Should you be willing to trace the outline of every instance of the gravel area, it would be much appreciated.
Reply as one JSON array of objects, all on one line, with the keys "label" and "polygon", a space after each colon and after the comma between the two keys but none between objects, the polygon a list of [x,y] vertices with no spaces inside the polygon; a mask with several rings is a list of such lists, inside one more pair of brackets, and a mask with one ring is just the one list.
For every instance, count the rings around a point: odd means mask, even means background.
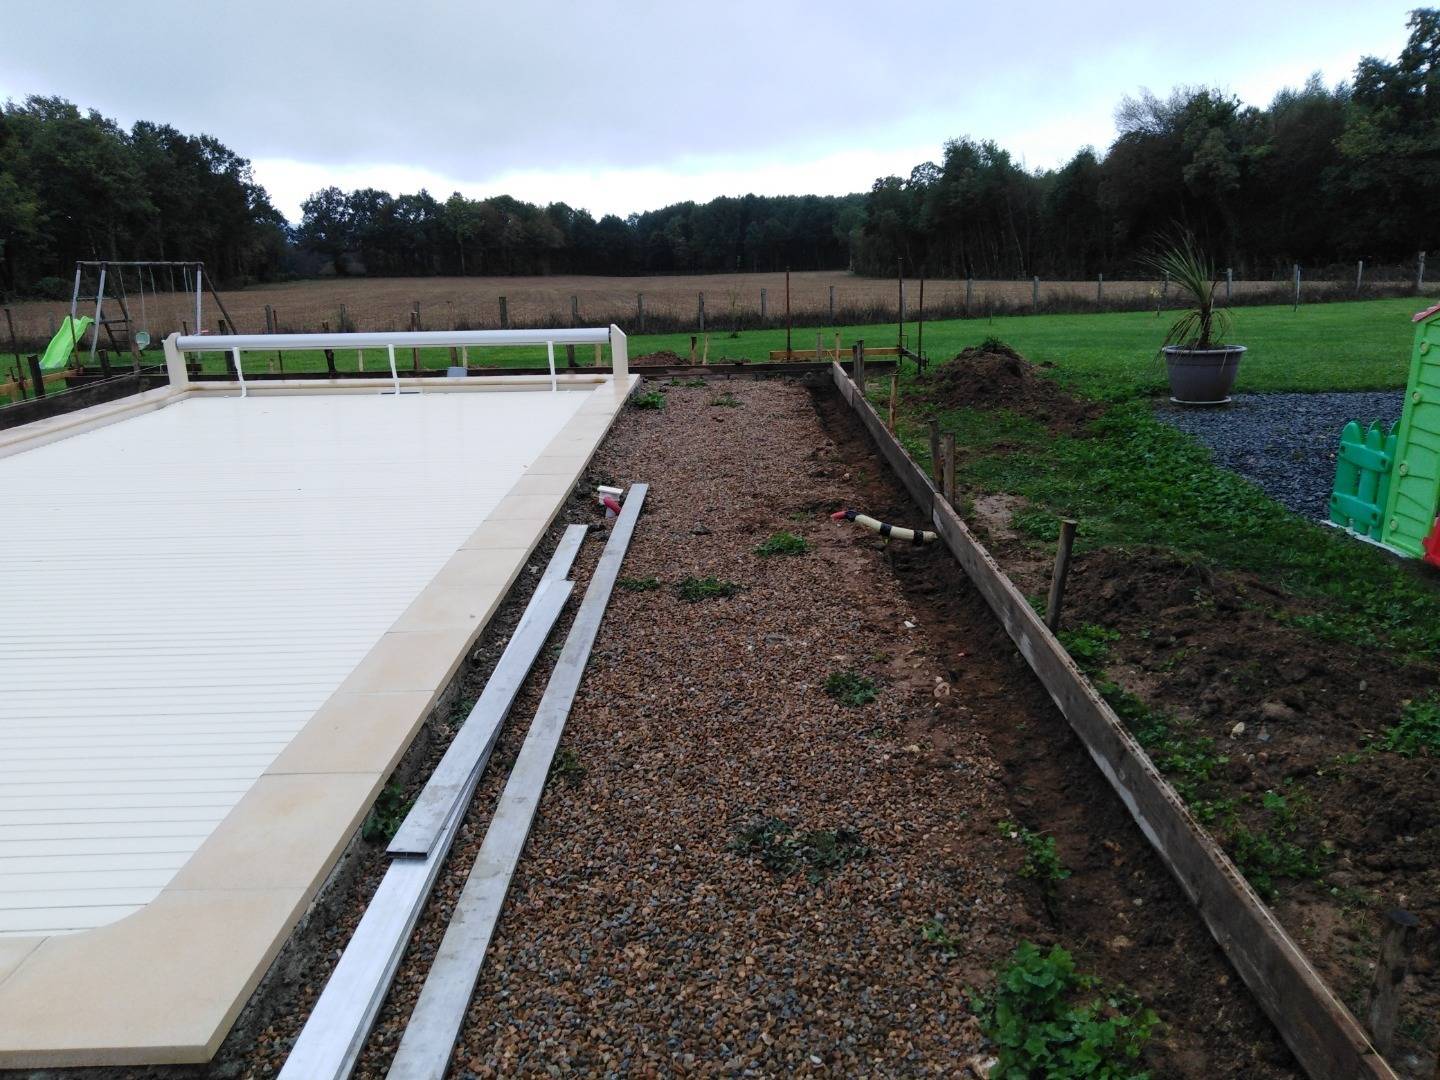
[{"label": "gravel area", "polygon": [[[915,671],[902,593],[876,552],[856,548],[854,528],[830,523],[824,512],[844,503],[846,470],[834,461],[806,391],[796,386],[738,381],[721,389],[669,388],[663,412],[628,416],[604,447],[593,472],[614,482],[649,481],[652,490],[622,573],[629,580],[658,579],[658,589],[616,590],[560,750],[579,771],[551,782],[515,881],[454,1061],[459,1076],[708,1072],[957,1075],[980,1046],[961,994],[1008,952],[1021,908],[994,823],[1006,814],[998,769],[982,744],[952,758],[951,768],[918,774],[898,719],[934,707],[937,669]],[[742,828],[766,817],[806,831],[854,829],[868,853],[824,873],[778,872],[732,846]],[[841,705],[823,690],[827,675],[853,670],[878,682],[877,700],[858,706]],[[742,586],[737,595],[687,602],[675,587],[686,577],[713,577]],[[380,1076],[404,1012],[392,1002],[366,1065]],[[755,545],[781,529],[810,540],[809,554],[761,558]],[[922,940],[921,926],[939,913],[961,942],[948,962]],[[411,997],[419,971],[407,964],[400,999]],[[432,949],[439,927],[426,925],[421,953]],[[711,404],[727,391],[738,407]]]},{"label": "gravel area", "polygon": [[1184,408],[1166,402],[1155,409],[1158,418],[1195,437],[1211,449],[1216,463],[1249,479],[1276,500],[1298,514],[1311,519],[1325,518],[1335,473],[1335,456],[1341,430],[1349,420],[1393,422],[1399,419],[1403,403],[1403,391],[1239,394],[1228,407]]}]

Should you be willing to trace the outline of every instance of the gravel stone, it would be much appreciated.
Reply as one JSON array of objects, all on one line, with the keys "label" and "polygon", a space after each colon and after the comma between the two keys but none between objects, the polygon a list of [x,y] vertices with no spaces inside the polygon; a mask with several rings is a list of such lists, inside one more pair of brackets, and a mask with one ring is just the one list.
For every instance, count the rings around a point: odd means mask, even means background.
[{"label": "gravel stone", "polygon": [[1327,518],[1340,433],[1346,423],[1355,419],[1366,425],[1377,420],[1388,425],[1398,420],[1403,406],[1402,390],[1369,392],[1237,394],[1230,405],[1204,408],[1186,408],[1167,403],[1157,406],[1156,417],[1197,439],[1211,450],[1215,463],[1247,478],[1293,512],[1310,519]]}]

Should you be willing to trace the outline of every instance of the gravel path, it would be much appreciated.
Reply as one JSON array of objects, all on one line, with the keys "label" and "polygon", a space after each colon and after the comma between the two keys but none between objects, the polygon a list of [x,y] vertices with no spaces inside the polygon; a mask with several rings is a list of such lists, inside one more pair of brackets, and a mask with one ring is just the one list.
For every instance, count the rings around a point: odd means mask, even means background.
[{"label": "gravel path", "polygon": [[1184,408],[1165,403],[1156,408],[1158,418],[1191,435],[1211,449],[1216,463],[1236,472],[1260,486],[1267,494],[1298,514],[1311,519],[1325,518],[1335,473],[1335,458],[1340,432],[1348,420],[1381,421],[1388,425],[1399,419],[1404,397],[1399,390],[1374,392],[1236,394],[1231,406],[1210,408]]},{"label": "gravel path", "polygon": [[[458,1076],[731,1073],[737,1074],[958,1075],[980,1047],[962,995],[1007,953],[1024,905],[994,823],[1007,815],[999,771],[982,742],[955,754],[950,769],[918,770],[902,721],[933,712],[939,665],[924,671],[900,588],[879,553],[824,513],[845,503],[847,468],[824,436],[806,390],[792,384],[736,382],[723,389],[669,388],[663,413],[630,413],[603,447],[593,472],[613,482],[649,481],[652,490],[621,574],[662,583],[650,591],[616,590],[560,750],[577,769],[548,788],[467,1019],[453,1067]],[[730,849],[738,831],[762,817],[780,819],[800,832],[854,828],[869,853],[823,874],[777,873],[751,854]],[[365,1075],[381,1075],[424,968],[408,960],[366,1060]],[[822,689],[827,674],[854,670],[877,679],[878,700],[856,707],[839,704]],[[720,578],[744,587],[733,597],[685,602],[675,588],[687,576]],[[779,529],[800,533],[815,545],[808,555],[760,558],[753,547]],[[939,913],[961,940],[949,961],[924,942],[920,928]],[[428,917],[412,957],[429,957],[440,930]],[[467,861],[484,830],[484,813],[474,814],[459,861]],[[710,404],[727,390],[739,407]]]}]

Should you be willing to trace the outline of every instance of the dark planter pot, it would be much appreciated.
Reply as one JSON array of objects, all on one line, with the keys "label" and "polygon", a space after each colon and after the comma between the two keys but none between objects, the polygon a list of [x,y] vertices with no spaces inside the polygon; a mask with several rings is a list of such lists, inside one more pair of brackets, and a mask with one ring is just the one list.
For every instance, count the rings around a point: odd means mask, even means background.
[{"label": "dark planter pot", "polygon": [[1234,345],[1202,350],[1176,346],[1165,346],[1164,351],[1171,393],[1171,401],[1178,404],[1209,405],[1228,403],[1245,347]]}]

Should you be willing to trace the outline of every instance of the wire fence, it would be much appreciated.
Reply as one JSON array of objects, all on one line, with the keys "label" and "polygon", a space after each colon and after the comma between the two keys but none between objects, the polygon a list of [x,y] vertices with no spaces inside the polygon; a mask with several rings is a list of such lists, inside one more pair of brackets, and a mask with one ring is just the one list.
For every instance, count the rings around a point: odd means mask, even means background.
[{"label": "wire fence", "polygon": [[[747,330],[760,328],[854,326],[907,320],[1157,309],[1182,305],[1184,296],[1164,280],[1097,276],[1094,280],[866,279],[843,273],[805,272],[785,274],[744,274],[634,279],[596,277],[332,279],[253,288],[222,296],[233,326],[207,295],[203,327],[194,327],[194,297],[181,292],[156,292],[145,306],[144,326],[132,296],[130,331],[146,330],[153,342],[172,332],[303,333],[325,331],[538,328],[617,324],[629,334]],[[1228,274],[1217,286],[1222,301],[1231,305],[1298,304],[1418,294],[1425,290],[1423,260],[1417,265],[1334,264],[1315,268],[1296,267],[1241,279]],[[39,301],[14,304],[5,311],[14,336],[0,345],[17,356],[43,349],[68,311],[68,303]],[[99,346],[113,347],[104,334]]]}]

